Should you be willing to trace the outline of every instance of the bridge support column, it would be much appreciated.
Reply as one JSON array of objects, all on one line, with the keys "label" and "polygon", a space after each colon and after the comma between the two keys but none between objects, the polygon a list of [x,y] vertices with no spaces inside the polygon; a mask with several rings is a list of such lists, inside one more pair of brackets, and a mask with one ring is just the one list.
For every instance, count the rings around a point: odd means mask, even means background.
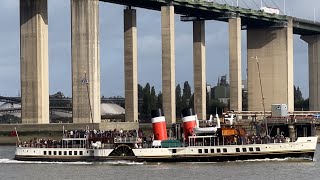
[{"label": "bridge support column", "polygon": [[21,83],[21,111],[22,123],[49,123],[49,89],[48,66],[48,15],[47,0],[20,0],[20,49]]},{"label": "bridge support column", "polygon": [[72,85],[73,107],[73,123],[90,123],[92,122],[97,123],[101,122],[100,107],[101,102],[100,97],[100,70],[99,47],[99,0],[71,0],[72,45]]},{"label": "bridge support column", "polygon": [[205,21],[193,21],[193,43],[194,73],[194,104],[195,112],[197,115],[199,119],[206,119],[206,66],[205,45]]},{"label": "bridge support column", "polygon": [[320,35],[314,35],[310,36],[301,36],[301,39],[308,43],[308,48],[309,68],[309,110],[312,111],[320,111]]},{"label": "bridge support column", "polygon": [[230,84],[230,109],[232,110],[241,112],[242,110],[242,87],[241,66],[241,18],[232,18],[234,19],[229,19],[229,62]]},{"label": "bridge support column", "polygon": [[[294,111],[293,81],[293,35],[292,20],[289,20],[287,27],[272,27],[261,29],[247,29],[247,46],[248,50],[247,54],[248,62],[248,111],[262,111],[263,107],[258,67],[260,70],[262,86],[266,110],[270,112],[272,104],[288,104],[288,111]],[[257,56],[257,59],[253,58]]]},{"label": "bridge support column", "polygon": [[175,90],[175,53],[174,30],[174,6],[161,6],[161,14],[162,48],[162,82],[163,104],[164,113],[167,123],[176,123],[176,113]]},{"label": "bridge support column", "polygon": [[136,15],[136,9],[125,9],[124,12],[124,62],[125,70],[124,68],[125,74],[125,120],[128,122],[138,122],[138,103],[137,80],[137,38]]}]

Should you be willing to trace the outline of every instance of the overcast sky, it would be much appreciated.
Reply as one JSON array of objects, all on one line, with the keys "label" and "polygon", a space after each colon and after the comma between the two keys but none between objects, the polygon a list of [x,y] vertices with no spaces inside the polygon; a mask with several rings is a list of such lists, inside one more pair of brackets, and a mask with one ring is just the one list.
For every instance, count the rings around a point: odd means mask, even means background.
[{"label": "overcast sky", "polygon": [[[109,4],[111,3],[100,3],[100,28],[101,94],[105,96],[124,96],[123,36],[123,12],[124,6]],[[66,96],[71,96],[71,61],[70,0],[48,0],[49,22],[49,64],[50,94],[62,91]],[[11,96],[17,96],[20,92],[19,21],[19,0],[1,0],[0,13],[0,22],[1,26],[0,43],[0,89],[0,95]],[[161,25],[160,12],[140,9],[137,9],[138,45],[138,82],[143,85],[148,82],[156,87],[157,92],[161,90]],[[228,55],[228,27],[227,23],[215,21],[206,21],[206,48],[207,70],[207,84],[215,85],[219,76],[228,74]],[[180,22],[180,17],[176,15],[175,43],[176,51],[176,84],[188,81],[193,87],[192,22]],[[295,35],[294,44],[294,81],[296,85],[300,86],[304,97],[308,97],[308,74],[307,44],[300,40],[299,36]],[[287,0],[286,5],[286,13],[293,16],[313,20],[314,18],[314,9],[316,19],[320,21],[320,1],[318,0]],[[246,31],[242,31],[242,69],[243,79],[246,79],[245,73],[246,67]],[[260,0],[256,0],[254,4],[252,0],[239,0],[240,6],[254,8],[260,5]],[[279,8],[283,9],[284,0],[273,0]],[[269,6],[274,6],[272,0],[263,0]],[[233,0],[225,0],[231,4]],[[215,0],[222,2],[223,0]]]}]

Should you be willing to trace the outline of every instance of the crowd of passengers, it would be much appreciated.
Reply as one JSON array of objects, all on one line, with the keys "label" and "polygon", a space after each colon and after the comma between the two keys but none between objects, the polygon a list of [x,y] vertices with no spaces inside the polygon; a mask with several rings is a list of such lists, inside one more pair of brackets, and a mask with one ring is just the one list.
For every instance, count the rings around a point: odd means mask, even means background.
[{"label": "crowd of passengers", "polygon": [[[154,135],[146,136],[141,129],[125,130],[122,129],[118,130],[117,129],[111,130],[93,130],[65,130],[63,134],[64,138],[120,138],[118,137],[125,138],[130,138],[134,137],[140,140],[136,143],[141,144],[145,143],[150,144],[154,139]],[[253,135],[239,136],[227,136],[223,138],[222,137],[211,142],[206,140],[202,141],[197,140],[193,141],[194,145],[207,145],[205,146],[214,145],[220,145],[224,144],[224,145],[247,144],[256,144],[275,143],[279,143],[288,142],[288,138],[286,138],[282,135],[276,135],[275,137],[265,136],[259,136],[252,134]],[[43,139],[39,139],[35,138],[27,142],[20,142],[18,145],[21,147],[36,147],[40,148],[53,147],[62,147],[62,140]],[[183,142],[187,145],[190,143],[183,139]],[[173,137],[169,139],[174,139]]]},{"label": "crowd of passengers", "polygon": [[[203,145],[207,146],[214,145],[212,146],[219,145],[234,145],[253,144],[258,144],[277,143],[281,143],[288,142],[291,140],[287,138],[286,138],[282,135],[277,135],[274,137],[258,135],[253,134],[249,135],[248,134],[244,136],[232,136],[218,137],[213,139],[212,138],[210,143],[210,141],[205,139],[203,140],[200,138],[190,142],[192,146],[193,145]],[[188,144],[189,144],[189,142],[185,143]]]},{"label": "crowd of passengers", "polygon": [[[143,131],[141,129],[135,130],[136,129],[130,130],[122,130],[124,129],[117,130],[117,129],[105,131],[103,130],[97,130],[93,129],[95,130],[65,130],[63,136],[65,138],[117,138],[115,137],[128,138],[136,137],[138,138],[145,139]],[[19,141],[18,146],[23,147],[30,147],[45,148],[62,147],[62,141],[60,140],[45,139],[41,139],[33,138],[35,139],[31,139],[28,141],[20,142]]]},{"label": "crowd of passengers", "polygon": [[62,145],[62,141],[60,140],[45,139],[41,139],[33,138],[35,139],[30,139],[27,143],[26,141],[22,142],[19,142],[18,145],[20,147],[29,147],[42,148],[46,148],[61,147]]},{"label": "crowd of passengers", "polygon": [[72,131],[65,130],[64,133],[64,138],[104,138],[125,137],[143,137],[144,135],[142,129],[137,129],[139,130],[134,129],[130,130],[122,130],[124,129],[116,130],[118,129],[110,130],[97,130],[93,129],[95,130],[70,130]]}]

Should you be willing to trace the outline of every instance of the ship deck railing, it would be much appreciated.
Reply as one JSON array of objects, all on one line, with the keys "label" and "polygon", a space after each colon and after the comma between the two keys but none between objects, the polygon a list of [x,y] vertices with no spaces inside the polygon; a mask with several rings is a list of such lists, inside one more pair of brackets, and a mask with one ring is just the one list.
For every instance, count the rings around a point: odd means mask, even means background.
[{"label": "ship deck railing", "polygon": [[65,149],[74,148],[87,148],[87,146],[83,145],[73,145],[63,146],[59,144],[49,144],[33,143],[25,143],[27,144],[23,143],[17,143],[16,145],[17,147],[32,148],[61,148]]},{"label": "ship deck railing", "polygon": [[127,144],[125,143],[131,144],[139,142],[141,138],[135,137],[124,137],[118,136],[114,138],[114,143],[123,143]]},{"label": "ship deck railing", "polygon": [[292,142],[296,140],[297,139],[291,139],[287,137],[256,137],[250,138],[246,137],[232,138],[212,136],[189,136],[188,140],[190,141],[184,143],[185,146],[209,146],[238,145],[242,145],[261,144],[268,144],[281,143]]}]

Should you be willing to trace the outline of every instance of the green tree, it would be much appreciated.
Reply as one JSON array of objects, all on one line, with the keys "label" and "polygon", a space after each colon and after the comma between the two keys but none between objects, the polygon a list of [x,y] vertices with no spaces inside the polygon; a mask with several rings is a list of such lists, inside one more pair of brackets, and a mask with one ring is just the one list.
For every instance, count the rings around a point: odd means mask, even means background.
[{"label": "green tree", "polygon": [[156,105],[157,107],[157,98],[154,86],[153,85],[151,89],[150,100],[150,106],[151,110],[153,110],[157,108]]},{"label": "green tree", "polygon": [[194,109],[194,93],[193,92],[190,98],[189,105],[188,107]]},{"label": "green tree", "polygon": [[309,109],[309,99],[304,99],[302,95],[302,93],[299,87],[300,86],[294,86],[294,106],[295,110],[300,111],[308,111]]},{"label": "green tree", "polygon": [[143,90],[143,100],[141,114],[142,112],[142,117],[147,118],[151,117],[150,116],[151,106],[151,100],[150,89],[150,85],[151,84],[147,83]]},{"label": "green tree", "polygon": [[303,100],[302,93],[298,85],[296,89],[296,86],[294,86],[294,99],[295,103],[297,101]]},{"label": "green tree", "polygon": [[190,103],[191,97],[191,88],[187,80],[186,82],[185,80],[184,85],[182,99],[182,109],[190,107],[194,106],[193,105],[193,103]]},{"label": "green tree", "polygon": [[163,97],[161,91],[158,93],[157,100],[158,98],[157,105],[156,107],[162,109],[163,109],[163,105],[162,104],[163,100],[162,99]]},{"label": "green tree", "polygon": [[179,83],[176,87],[176,116],[179,117],[181,116],[182,107],[182,103],[181,88]]},{"label": "green tree", "polygon": [[138,85],[138,98],[141,99],[143,98],[143,88],[139,83]]}]

